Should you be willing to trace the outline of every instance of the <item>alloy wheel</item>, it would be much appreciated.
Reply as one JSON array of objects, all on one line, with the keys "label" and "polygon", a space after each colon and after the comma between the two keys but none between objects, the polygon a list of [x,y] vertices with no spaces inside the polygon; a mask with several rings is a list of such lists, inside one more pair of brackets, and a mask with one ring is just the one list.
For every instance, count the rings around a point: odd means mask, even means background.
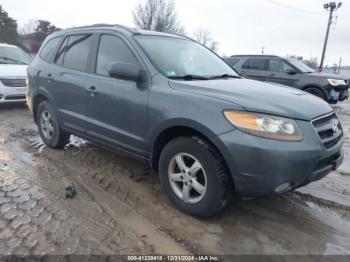
[{"label": "alloy wheel", "polygon": [[54,121],[52,117],[52,114],[47,110],[43,110],[41,114],[40,123],[40,127],[42,132],[46,139],[50,140],[53,137],[54,133]]},{"label": "alloy wheel", "polygon": [[195,157],[190,154],[186,153],[178,153],[170,160],[168,168],[168,173],[170,184],[175,194],[182,200],[187,203],[198,203],[204,196],[206,192],[207,186],[207,180],[205,171],[202,165]]}]

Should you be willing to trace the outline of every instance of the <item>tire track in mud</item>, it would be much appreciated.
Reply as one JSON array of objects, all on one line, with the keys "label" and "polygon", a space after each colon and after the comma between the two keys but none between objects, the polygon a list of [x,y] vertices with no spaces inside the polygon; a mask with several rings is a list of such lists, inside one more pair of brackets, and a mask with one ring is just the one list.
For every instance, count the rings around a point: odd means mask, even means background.
[{"label": "tire track in mud", "polygon": [[[91,159],[91,163],[94,163],[94,166],[82,171],[78,164],[78,170],[73,170],[70,166],[67,160],[57,163],[57,159],[48,154],[43,151],[42,143],[36,137],[32,138],[26,139],[29,146],[33,148],[37,153],[41,153],[40,158],[45,157],[48,162],[52,163],[66,175],[75,184],[77,184],[95,200],[99,205],[104,214],[106,214],[115,220],[120,225],[131,229],[142,238],[146,242],[152,246],[157,253],[162,254],[186,254],[193,253],[194,248],[190,248],[190,244],[177,238],[168,231],[152,224],[129,205],[129,198],[133,198],[131,192],[124,187],[118,186],[112,181],[108,181],[108,178],[103,176],[98,172],[93,172],[94,168],[98,169],[101,165],[108,166],[108,163],[102,158],[97,158],[97,161]],[[75,161],[78,155],[85,158],[88,154],[83,154],[74,151],[80,146],[78,151],[85,149],[93,151],[97,149],[72,141],[63,152],[63,157]],[[133,182],[142,180],[141,176],[136,177],[133,172],[130,176],[133,180]],[[114,195],[108,190],[113,187],[117,189],[118,194]],[[89,176],[76,175],[83,173]],[[125,172],[123,168],[120,171]],[[85,178],[92,179],[89,181]],[[41,166],[45,168],[45,164]],[[117,207],[118,211],[114,208]],[[96,157],[94,153],[94,159]]]},{"label": "tire track in mud", "polygon": [[293,193],[288,196],[290,196],[299,200],[301,200],[305,202],[309,201],[322,207],[327,208],[333,210],[337,209],[346,211],[350,212],[350,206],[343,205],[337,202],[330,200],[325,199],[323,198],[319,198],[311,194],[298,191],[294,191]]},{"label": "tire track in mud", "polygon": [[[25,127],[31,130],[36,129],[32,122],[21,116],[24,112],[20,112],[13,120],[18,123],[2,128],[7,132],[15,130],[16,135],[11,138],[7,133],[6,137],[12,139],[13,145],[17,147],[25,142],[23,153],[31,155],[36,158],[36,172],[41,176],[46,176],[46,183],[60,183],[60,188],[54,188],[53,195],[62,190],[63,186],[72,182],[78,186],[78,199],[63,204],[74,205],[74,203],[88,203],[80,201],[84,198],[96,201],[95,192],[98,192],[98,202],[105,203],[109,208],[118,207],[133,211],[131,215],[143,218],[157,231],[163,232],[165,237],[172,238],[177,244],[190,253],[234,254],[251,253],[259,254],[268,253],[284,254],[290,252],[301,253],[312,252],[323,253],[325,243],[339,244],[338,236],[346,242],[349,238],[348,234],[343,234],[337,229],[330,228],[334,223],[321,223],[324,217],[328,215],[328,208],[314,197],[288,196],[284,199],[273,199],[269,200],[259,199],[246,202],[239,201],[217,218],[206,220],[198,220],[182,213],[173,208],[163,196],[157,177],[144,170],[145,166],[129,159],[125,159],[107,151],[97,148],[90,144],[80,144],[75,141],[64,150],[57,151],[44,147],[36,132],[32,134],[24,130],[20,132],[16,126]],[[311,202],[326,209],[325,214],[311,215],[312,208],[305,202]],[[111,210],[100,207],[101,215],[110,217],[120,215],[118,209]],[[140,239],[148,244],[148,235],[140,235]],[[21,121],[28,121],[23,126]],[[117,206],[115,201],[119,201]]]},{"label": "tire track in mud", "polygon": [[[65,171],[72,180],[80,185],[94,197],[110,216],[116,217],[116,221],[124,226],[136,225],[148,223],[157,231],[160,231],[190,253],[210,253],[215,254],[218,250],[218,243],[221,241],[215,233],[206,232],[207,227],[200,227],[203,221],[199,222],[194,218],[185,215],[176,210],[168,204],[163,195],[157,177],[145,170],[145,166],[130,159],[126,159],[108,151],[96,148],[90,144],[86,144],[75,147],[74,142],[62,151],[52,150],[47,148],[43,150],[50,151],[50,155],[45,151],[38,155],[41,158],[46,158],[49,163],[53,163],[58,159],[64,163],[56,166],[58,168]],[[325,203],[312,196],[303,196],[300,194],[291,197],[297,198],[301,201],[303,206],[308,207],[306,201],[311,201],[319,205],[325,206]],[[134,228],[139,235],[146,238],[147,243],[152,244],[152,239],[148,239],[152,232],[150,231],[146,232],[142,225],[140,228]],[[201,241],[195,242],[193,238],[189,238],[184,229],[191,225],[193,226],[193,234],[200,232],[198,235]],[[125,216],[121,217],[119,212],[110,208],[116,205],[112,201],[119,202],[118,206],[126,206]],[[159,247],[164,248],[164,242],[156,239],[153,242],[159,245]],[[39,153],[37,139],[31,140],[36,142],[32,147]],[[245,213],[249,214],[250,210],[243,207]],[[260,215],[254,212],[249,215]],[[333,206],[328,203],[328,207]],[[295,207],[295,211],[300,211]],[[131,218],[136,217],[136,221]],[[177,221],[176,225],[172,222]],[[333,205],[337,209],[337,205]]]},{"label": "tire track in mud", "polygon": [[[166,202],[165,198],[162,193],[159,182],[155,174],[151,173],[151,171],[148,167],[138,163],[134,166],[130,162],[135,160],[128,159],[124,159],[126,163],[120,161],[122,157],[114,155],[114,153],[108,154],[109,152],[91,147],[88,151],[75,148],[78,152],[66,151],[65,153],[70,156],[71,154],[77,158],[80,165],[84,165],[87,161],[90,165],[86,171],[88,175],[96,184],[127,205],[141,216],[146,218],[154,225],[156,229],[167,235],[191,254],[200,253],[200,247],[190,242],[183,238],[168,226],[171,219],[163,214],[164,209],[175,209],[167,205],[161,208],[152,206],[149,201],[144,201],[144,199],[149,199],[149,195],[144,194],[143,189],[151,187],[151,197],[159,199],[159,197],[163,200],[160,202]],[[138,190],[129,190],[137,184]],[[129,167],[134,167],[133,170]],[[176,210],[174,212],[180,212]],[[151,215],[148,213],[154,213]]]}]

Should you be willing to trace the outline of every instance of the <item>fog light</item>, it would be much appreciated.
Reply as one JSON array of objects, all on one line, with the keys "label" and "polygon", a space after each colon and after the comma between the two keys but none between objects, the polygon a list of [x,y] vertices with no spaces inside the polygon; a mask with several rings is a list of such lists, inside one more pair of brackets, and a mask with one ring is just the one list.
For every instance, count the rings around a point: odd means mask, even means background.
[{"label": "fog light", "polygon": [[284,183],[275,188],[275,192],[279,194],[281,194],[287,192],[291,189],[291,183],[289,182],[285,183]]}]

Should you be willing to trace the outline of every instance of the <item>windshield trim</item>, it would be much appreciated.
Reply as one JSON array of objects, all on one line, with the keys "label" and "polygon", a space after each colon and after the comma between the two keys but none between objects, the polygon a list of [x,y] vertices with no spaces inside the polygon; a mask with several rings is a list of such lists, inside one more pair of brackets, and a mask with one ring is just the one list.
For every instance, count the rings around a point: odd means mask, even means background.
[{"label": "windshield trim", "polygon": [[[192,42],[200,45],[208,50],[212,53],[222,61],[231,69],[236,73],[238,77],[241,77],[239,73],[229,64],[220,56],[209,48],[202,44],[190,38],[184,37],[186,36],[176,35],[172,35],[144,34],[136,33],[138,34],[133,34],[132,37],[135,42],[140,49],[141,49],[143,53],[147,58],[155,69],[156,69],[158,73],[170,80],[173,80],[178,81],[178,80],[182,81],[182,79],[172,79],[171,76],[168,76],[161,71],[160,69],[142,46],[137,39],[138,36],[154,37],[161,38],[169,38],[179,40]],[[208,75],[203,75],[203,77],[209,78],[212,76]],[[191,80],[194,81],[199,81],[201,80],[195,79]]]}]

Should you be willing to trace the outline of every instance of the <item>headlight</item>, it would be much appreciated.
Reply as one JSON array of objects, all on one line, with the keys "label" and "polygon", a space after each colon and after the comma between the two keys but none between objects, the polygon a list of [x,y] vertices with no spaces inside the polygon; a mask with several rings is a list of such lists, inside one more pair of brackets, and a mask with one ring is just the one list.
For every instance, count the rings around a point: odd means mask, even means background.
[{"label": "headlight", "polygon": [[228,121],[235,126],[241,130],[247,133],[265,138],[278,140],[291,141],[301,141],[303,138],[300,130],[295,120],[290,119],[281,117],[262,114],[245,112],[225,111],[224,114]]},{"label": "headlight", "polygon": [[327,79],[330,85],[331,84],[332,86],[345,85],[346,85],[346,81],[345,80],[335,79]]}]

